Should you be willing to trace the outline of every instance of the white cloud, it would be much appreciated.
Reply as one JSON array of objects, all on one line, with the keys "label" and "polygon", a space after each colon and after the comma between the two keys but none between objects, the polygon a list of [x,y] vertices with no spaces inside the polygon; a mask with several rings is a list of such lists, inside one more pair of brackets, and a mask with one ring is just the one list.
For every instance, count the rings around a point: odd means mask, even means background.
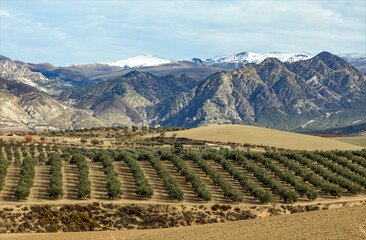
[{"label": "white cloud", "polygon": [[[211,57],[222,54],[232,54],[239,51],[253,51],[264,52],[277,50],[282,51],[303,51],[315,53],[326,49],[336,53],[355,52],[366,52],[366,12],[365,14],[366,2],[356,1],[30,1],[6,1],[2,3],[1,40],[4,47],[17,45],[19,49],[28,49],[30,58],[42,58],[46,61],[53,61],[62,64],[105,61],[147,53],[152,53],[167,58],[179,59],[200,56]],[[12,47],[5,51],[10,57],[20,51]],[[42,56],[32,53],[37,48]]]},{"label": "white cloud", "polygon": [[6,17],[12,19],[13,17],[9,12],[2,10],[0,10],[0,18],[1,16]]}]

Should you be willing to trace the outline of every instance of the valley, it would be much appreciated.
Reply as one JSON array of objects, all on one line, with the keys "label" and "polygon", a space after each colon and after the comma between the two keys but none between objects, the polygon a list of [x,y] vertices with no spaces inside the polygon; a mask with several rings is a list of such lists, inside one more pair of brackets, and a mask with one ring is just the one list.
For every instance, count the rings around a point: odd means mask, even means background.
[{"label": "valley", "polygon": [[103,1],[36,0],[0,1],[0,239],[56,240],[73,239],[112,240],[121,239],[231,239],[320,239],[366,239],[366,0],[280,1],[162,1],[107,0]]}]

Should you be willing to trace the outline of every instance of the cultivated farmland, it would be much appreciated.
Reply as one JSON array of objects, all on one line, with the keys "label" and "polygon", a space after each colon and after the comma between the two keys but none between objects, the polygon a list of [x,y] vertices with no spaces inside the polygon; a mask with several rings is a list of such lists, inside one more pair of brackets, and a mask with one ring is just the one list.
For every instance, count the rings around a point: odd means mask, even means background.
[{"label": "cultivated farmland", "polygon": [[[171,147],[162,146],[157,148],[139,146],[134,148],[124,147],[95,147],[81,144],[74,146],[52,142],[27,142],[12,140],[0,141],[0,200],[2,205],[7,206],[1,211],[7,216],[12,216],[13,211],[19,212],[13,221],[26,224],[20,228],[7,220],[2,220],[0,232],[38,232],[96,230],[169,227],[241,220],[265,216],[326,209],[333,204],[349,202],[366,203],[366,150],[340,150],[324,151],[290,150],[271,148],[260,148],[248,151],[249,147],[240,147],[236,150],[227,148],[191,147],[179,144],[180,139],[176,136],[166,140]],[[87,216],[64,212],[68,209],[80,208]],[[123,208],[130,220],[118,214]],[[150,224],[151,219],[159,219],[159,224]],[[150,210],[162,205],[164,211]],[[146,219],[141,219],[140,214],[146,215]],[[160,141],[166,137],[161,137],[156,141]],[[18,209],[22,205],[26,210]]]}]

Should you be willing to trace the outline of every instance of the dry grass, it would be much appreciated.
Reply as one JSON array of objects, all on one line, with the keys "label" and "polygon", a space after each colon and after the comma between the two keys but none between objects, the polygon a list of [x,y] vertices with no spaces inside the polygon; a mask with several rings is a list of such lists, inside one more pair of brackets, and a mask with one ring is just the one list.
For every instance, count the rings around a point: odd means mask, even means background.
[{"label": "dry grass", "polygon": [[299,150],[330,150],[334,149],[345,150],[355,150],[362,149],[362,147],[347,143],[338,141],[334,139],[325,138],[276,130],[258,127],[241,125],[212,125],[210,126],[202,127],[181,131],[167,133],[167,137],[169,137],[176,132],[177,137],[181,137],[200,140],[241,143],[242,144],[247,143],[251,144],[268,146],[280,148]]},{"label": "dry grass", "polygon": [[366,147],[366,135],[361,135],[363,136],[358,136],[342,137],[332,137],[332,139],[339,141],[356,145],[364,147]]}]

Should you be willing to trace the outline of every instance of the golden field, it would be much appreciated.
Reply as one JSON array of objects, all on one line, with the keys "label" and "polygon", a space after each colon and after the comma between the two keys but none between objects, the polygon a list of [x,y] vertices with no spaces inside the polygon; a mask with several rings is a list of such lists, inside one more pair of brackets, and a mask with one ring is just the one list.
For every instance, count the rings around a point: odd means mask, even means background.
[{"label": "golden field", "polygon": [[182,131],[172,132],[167,133],[168,138],[174,134],[178,137],[201,140],[227,142],[232,142],[244,144],[245,143],[289,149],[298,150],[332,150],[336,149],[341,150],[358,150],[364,147],[332,139],[314,136],[283,131],[252,126],[240,125],[212,125],[203,127],[195,128]]}]

